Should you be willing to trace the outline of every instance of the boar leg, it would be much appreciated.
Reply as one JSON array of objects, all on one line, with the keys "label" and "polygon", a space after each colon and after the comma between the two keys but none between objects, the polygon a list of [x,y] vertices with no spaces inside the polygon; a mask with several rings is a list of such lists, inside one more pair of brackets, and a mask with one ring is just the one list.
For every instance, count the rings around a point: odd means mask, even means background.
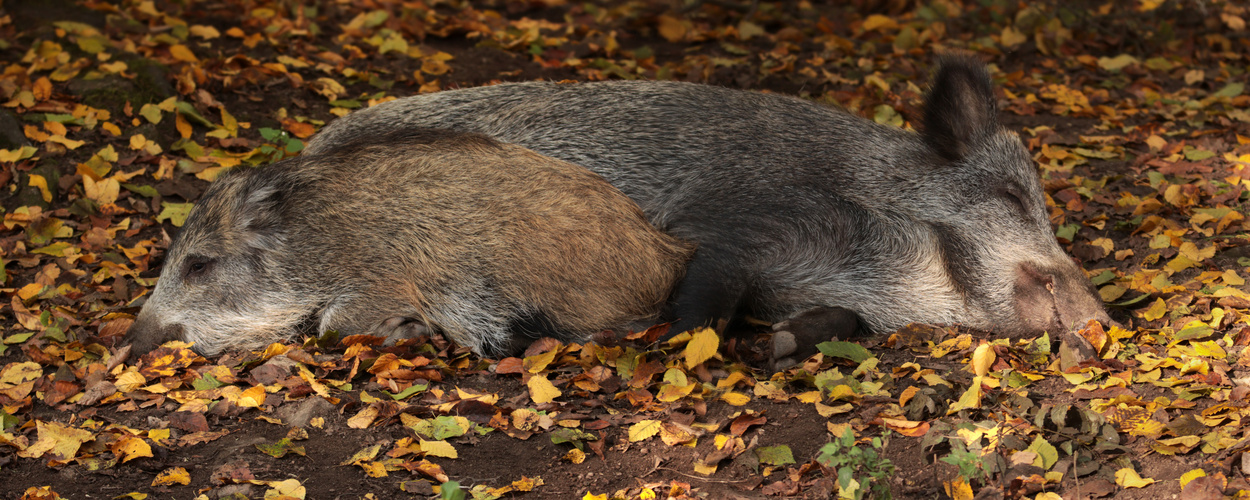
[{"label": "boar leg", "polygon": [[701,246],[687,267],[684,278],[678,284],[670,299],[668,317],[675,319],[667,337],[701,327],[712,327],[722,334],[725,327],[734,316],[747,291],[743,267],[735,258],[713,251],[709,247]]},{"label": "boar leg", "polygon": [[774,324],[773,329],[771,367],[777,371],[797,364],[818,351],[816,345],[834,338],[841,339],[853,338],[864,335],[867,331],[861,325],[858,314],[853,311],[839,307],[825,307],[821,306],[806,310],[784,321]]}]

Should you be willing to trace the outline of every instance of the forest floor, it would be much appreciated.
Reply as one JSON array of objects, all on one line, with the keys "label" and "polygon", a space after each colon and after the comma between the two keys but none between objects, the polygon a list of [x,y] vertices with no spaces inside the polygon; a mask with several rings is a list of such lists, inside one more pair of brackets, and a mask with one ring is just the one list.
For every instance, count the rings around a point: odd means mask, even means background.
[{"label": "forest floor", "polygon": [[[702,1],[569,2],[564,0],[346,0],[314,3],[280,0],[86,1],[48,0],[0,5],[0,184],[4,222],[0,236],[0,352],[0,498],[396,498],[410,495],[449,498],[826,498],[889,491],[894,498],[1246,498],[1250,415],[1250,292],[1246,202],[1250,176],[1250,102],[1244,1],[1022,2],[1003,0]],[[1081,331],[1099,349],[1099,360],[1076,361],[1052,339],[1003,339],[957,327],[917,325],[858,344],[833,344],[801,366],[775,374],[765,368],[768,328],[723,339],[700,332],[657,343],[652,331],[609,347],[538,341],[521,357],[487,361],[435,336],[385,348],[367,339],[301,339],[265,350],[204,359],[175,344],[137,358],[115,348],[153,284],[170,239],[209,182],[226,169],[257,167],[296,153],[314,132],[335,117],[390,98],[503,81],[547,80],[670,79],[802,96],[885,123],[912,126],[938,53],[967,51],[990,63],[1005,124],[1018,133],[1038,163],[1057,236],[1093,279],[1119,326]]]}]

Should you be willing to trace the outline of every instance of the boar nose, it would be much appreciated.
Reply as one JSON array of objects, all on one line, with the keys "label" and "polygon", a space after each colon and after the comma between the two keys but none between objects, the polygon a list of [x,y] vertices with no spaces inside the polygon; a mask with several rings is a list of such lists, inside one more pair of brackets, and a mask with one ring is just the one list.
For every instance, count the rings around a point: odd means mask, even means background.
[{"label": "boar nose", "polygon": [[132,347],[132,356],[142,355],[153,350],[168,341],[182,339],[184,330],[181,324],[158,326],[151,325],[141,319],[132,325],[125,338],[125,342]]}]

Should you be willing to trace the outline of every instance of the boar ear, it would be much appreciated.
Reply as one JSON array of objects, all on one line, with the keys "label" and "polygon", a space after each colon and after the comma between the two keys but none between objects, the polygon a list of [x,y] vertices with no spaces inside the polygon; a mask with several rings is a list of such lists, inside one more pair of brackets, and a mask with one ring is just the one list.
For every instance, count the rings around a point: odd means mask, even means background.
[{"label": "boar ear", "polygon": [[240,208],[240,217],[238,221],[238,227],[246,234],[249,241],[265,239],[273,234],[274,230],[280,226],[283,218],[284,206],[289,198],[289,191],[273,184],[264,183],[252,186],[244,194]]},{"label": "boar ear", "polygon": [[925,102],[923,121],[923,138],[930,147],[947,160],[956,161],[964,157],[975,147],[976,143],[997,131],[997,107],[989,74],[982,63],[970,56],[947,55],[941,58],[939,68]]}]

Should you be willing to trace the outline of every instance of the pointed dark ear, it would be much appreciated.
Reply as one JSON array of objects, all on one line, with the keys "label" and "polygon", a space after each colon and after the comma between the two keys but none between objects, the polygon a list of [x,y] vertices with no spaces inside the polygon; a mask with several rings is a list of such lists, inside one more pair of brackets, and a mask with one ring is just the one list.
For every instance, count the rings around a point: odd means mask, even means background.
[{"label": "pointed dark ear", "polygon": [[279,236],[286,219],[295,186],[263,173],[249,177],[240,191],[241,196],[237,206],[238,211],[237,228],[241,231],[246,244],[262,248],[270,247],[275,243],[273,238]]},{"label": "pointed dark ear", "polygon": [[997,116],[998,111],[991,81],[984,64],[969,55],[946,55],[941,58],[939,68],[925,102],[923,121],[923,137],[927,144],[943,157],[952,161],[957,161],[969,153],[976,143],[994,133],[998,129]]}]

